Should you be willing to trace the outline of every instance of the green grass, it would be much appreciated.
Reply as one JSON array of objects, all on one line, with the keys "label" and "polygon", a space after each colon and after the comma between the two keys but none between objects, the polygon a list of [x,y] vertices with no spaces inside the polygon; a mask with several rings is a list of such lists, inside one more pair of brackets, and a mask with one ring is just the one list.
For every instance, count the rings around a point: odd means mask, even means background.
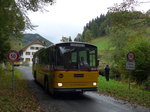
[{"label": "green grass", "polygon": [[14,91],[12,90],[11,73],[9,70],[3,70],[1,67],[0,69],[0,112],[32,112],[30,111],[34,112],[38,111],[39,107],[35,98],[29,89],[25,80],[23,80],[23,77],[20,71],[16,69],[15,68],[14,79]]},{"label": "green grass", "polygon": [[107,37],[102,37],[100,38],[95,39],[91,41],[90,42],[90,43],[96,45],[98,48],[98,50],[103,50],[107,49],[109,44],[111,44],[109,42],[109,38]]},{"label": "green grass", "polygon": [[106,81],[104,77],[100,76],[99,79],[99,90],[100,92],[105,94],[108,95],[116,97],[120,99],[122,99],[128,101],[132,103],[136,103],[144,106],[150,107],[150,92],[139,89],[141,88],[135,87],[131,87],[130,91],[128,88],[128,84],[126,83],[121,82],[113,80],[107,81]]},{"label": "green grass", "polygon": [[114,49],[115,48],[110,47],[110,38],[106,36],[105,37],[101,37],[94,39],[93,40],[88,43],[90,43],[97,46],[98,48],[98,58],[100,58],[101,68],[101,69],[104,68],[105,65],[110,63],[112,60],[111,59],[111,55]]}]

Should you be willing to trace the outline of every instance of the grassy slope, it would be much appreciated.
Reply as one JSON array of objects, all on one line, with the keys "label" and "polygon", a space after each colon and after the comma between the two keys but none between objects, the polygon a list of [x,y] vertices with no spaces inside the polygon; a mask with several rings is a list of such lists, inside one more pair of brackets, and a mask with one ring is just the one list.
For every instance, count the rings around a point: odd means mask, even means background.
[{"label": "grassy slope", "polygon": [[[144,106],[150,107],[150,92],[142,90],[141,89],[136,87],[132,87],[130,91],[128,88],[128,84],[127,83],[119,82],[114,80],[110,80],[109,82],[106,81],[104,77],[100,76],[99,79],[99,87],[100,92],[101,92],[108,95],[115,96],[115,97],[120,98],[126,100],[130,102],[137,103],[141,105],[145,105]],[[109,40],[109,38],[105,37],[101,37],[103,38],[98,38],[94,40],[93,40],[89,43],[96,45],[98,47],[99,55],[101,56],[100,61],[105,62],[107,62],[109,60],[109,56],[106,55],[109,55],[110,52],[111,54],[111,50],[106,50],[108,47],[110,43]],[[104,66],[100,68],[101,70]]]},{"label": "grassy slope", "polygon": [[30,91],[25,80],[23,80],[23,78],[19,70],[15,70],[15,81],[14,91],[12,91],[11,76],[11,72],[7,71],[9,70],[4,70],[0,69],[0,112],[26,112],[33,111],[33,112],[38,110],[39,108],[36,100],[35,99],[35,98]]},{"label": "grassy slope", "polygon": [[99,69],[104,68],[105,65],[110,63],[111,59],[111,55],[109,54],[111,54],[113,50],[112,49],[114,48],[110,48],[110,41],[109,37],[106,36],[104,37],[97,38],[89,42],[90,43],[96,45],[98,48],[98,58],[100,58],[100,62],[101,66],[100,64],[101,68]]},{"label": "grassy slope", "polygon": [[92,44],[96,45],[98,48],[98,50],[104,50],[108,48],[109,42],[109,38],[107,37],[100,37],[102,38],[97,38],[89,42]]},{"label": "grassy slope", "polygon": [[137,87],[131,87],[130,91],[128,88],[128,84],[126,83],[119,82],[119,81],[112,80],[108,81],[110,82],[106,81],[104,77],[100,76],[99,79],[99,86],[98,84],[100,92],[105,94],[107,95],[114,96],[119,98],[130,102],[139,104],[145,106],[150,107],[150,92],[146,91],[144,91],[140,89]]}]

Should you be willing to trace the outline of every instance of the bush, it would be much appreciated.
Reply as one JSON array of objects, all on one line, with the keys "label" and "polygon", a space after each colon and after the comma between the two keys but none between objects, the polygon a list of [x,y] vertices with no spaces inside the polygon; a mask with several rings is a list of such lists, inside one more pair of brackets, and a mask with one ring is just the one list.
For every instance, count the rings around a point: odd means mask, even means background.
[{"label": "bush", "polygon": [[150,91],[150,75],[148,78],[143,84],[146,90]]},{"label": "bush", "polygon": [[116,66],[112,66],[111,69],[110,74],[110,78],[117,80],[120,80],[121,74],[118,70],[117,68],[119,67]]},{"label": "bush", "polygon": [[[135,70],[133,70],[131,71],[131,75],[130,77],[132,81],[136,81],[138,83],[136,84],[141,84],[149,79],[148,78],[148,77],[150,73],[149,64],[150,66],[150,42],[143,38],[137,38],[136,40],[132,41],[132,45],[130,42],[129,45],[131,46],[126,46],[128,47],[124,48],[123,53],[126,54],[130,51],[134,52],[135,54],[135,66],[136,66]],[[125,69],[125,64],[127,60],[124,58],[120,58],[123,56],[120,56],[119,64],[118,64],[119,66],[119,70],[121,74],[125,74],[127,76],[123,76],[127,78],[129,74],[128,71],[130,71]]]}]

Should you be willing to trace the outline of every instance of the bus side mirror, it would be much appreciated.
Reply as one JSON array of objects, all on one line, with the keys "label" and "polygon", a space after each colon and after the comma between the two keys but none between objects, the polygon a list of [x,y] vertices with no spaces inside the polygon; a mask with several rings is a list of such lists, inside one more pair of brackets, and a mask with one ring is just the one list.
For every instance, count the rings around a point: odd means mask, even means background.
[{"label": "bus side mirror", "polygon": [[99,61],[101,60],[97,59],[96,67],[97,66],[98,68],[99,65]]}]

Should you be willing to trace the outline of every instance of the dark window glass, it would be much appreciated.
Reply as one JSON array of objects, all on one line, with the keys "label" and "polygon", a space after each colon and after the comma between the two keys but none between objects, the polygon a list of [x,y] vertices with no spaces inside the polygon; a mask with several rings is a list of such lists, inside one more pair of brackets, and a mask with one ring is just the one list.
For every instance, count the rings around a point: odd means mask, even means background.
[{"label": "dark window glass", "polygon": [[30,52],[26,52],[26,55],[30,55]]},{"label": "dark window glass", "polygon": [[30,47],[31,50],[35,49],[33,48],[35,47]]},{"label": "dark window glass", "polygon": [[67,70],[96,70],[96,48],[94,47],[83,47],[67,46],[60,46],[57,48],[56,61],[56,69]]}]

